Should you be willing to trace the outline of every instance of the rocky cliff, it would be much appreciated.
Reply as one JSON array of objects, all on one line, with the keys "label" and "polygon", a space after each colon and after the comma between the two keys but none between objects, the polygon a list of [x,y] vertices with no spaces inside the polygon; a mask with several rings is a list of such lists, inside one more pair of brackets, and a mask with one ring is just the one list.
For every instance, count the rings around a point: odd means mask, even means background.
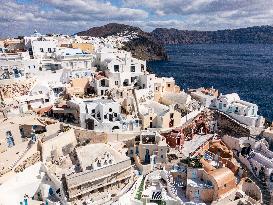
[{"label": "rocky cliff", "polygon": [[111,23],[104,26],[91,28],[88,30],[77,33],[77,35],[82,36],[90,36],[95,37],[106,38],[110,36],[117,37],[127,36],[131,36],[129,41],[124,41],[122,49],[132,52],[132,55],[137,58],[145,60],[163,60],[168,59],[164,49],[164,45],[156,40],[151,33],[145,32],[140,29],[141,28],[126,25],[122,24]]}]

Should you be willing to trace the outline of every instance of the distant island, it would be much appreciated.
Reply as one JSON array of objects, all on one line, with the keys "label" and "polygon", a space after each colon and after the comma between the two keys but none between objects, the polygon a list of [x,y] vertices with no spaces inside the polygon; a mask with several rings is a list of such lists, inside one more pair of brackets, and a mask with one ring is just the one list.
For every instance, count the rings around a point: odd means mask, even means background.
[{"label": "distant island", "polygon": [[138,36],[129,41],[124,43],[124,50],[131,51],[134,56],[141,59],[150,60],[166,60],[167,56],[164,47],[165,45],[186,44],[205,44],[228,43],[242,44],[249,43],[255,44],[259,43],[264,44],[273,44],[273,26],[257,26],[245,28],[234,29],[230,29],[214,31],[178,30],[173,28],[169,29],[165,28],[157,28],[150,32],[146,32],[137,27],[121,24],[111,23],[100,27],[93,27],[88,30],[77,33],[77,35],[82,36],[105,37],[126,34],[133,34]]}]

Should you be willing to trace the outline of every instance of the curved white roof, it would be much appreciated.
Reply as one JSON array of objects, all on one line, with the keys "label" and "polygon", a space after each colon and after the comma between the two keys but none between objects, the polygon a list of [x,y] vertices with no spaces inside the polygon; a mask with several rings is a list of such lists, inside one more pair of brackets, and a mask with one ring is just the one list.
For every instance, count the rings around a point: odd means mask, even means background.
[{"label": "curved white roof", "polygon": [[236,101],[239,101],[240,99],[239,95],[236,93],[230,93],[232,94],[227,94],[220,97],[221,98],[226,98],[229,103]]}]

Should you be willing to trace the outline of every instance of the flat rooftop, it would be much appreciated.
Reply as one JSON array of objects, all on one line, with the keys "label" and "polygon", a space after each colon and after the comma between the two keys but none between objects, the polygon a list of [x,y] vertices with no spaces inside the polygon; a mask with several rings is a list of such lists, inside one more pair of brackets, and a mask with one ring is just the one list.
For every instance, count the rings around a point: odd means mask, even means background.
[{"label": "flat rooftop", "polygon": [[96,144],[90,144],[76,149],[78,159],[80,163],[82,168],[86,168],[89,166],[99,158],[100,159],[104,157],[104,155],[108,153],[113,157],[114,163],[118,163],[128,159],[128,157],[122,155],[122,154],[115,150],[113,148],[106,144],[100,143]]},{"label": "flat rooftop", "polygon": [[150,109],[155,113],[160,116],[162,116],[166,113],[170,111],[169,107],[155,101],[147,101],[144,103],[140,104],[139,109],[141,114],[145,115],[148,114]]},{"label": "flat rooftop", "polygon": [[206,135],[198,135],[194,136],[192,140],[188,141],[185,141],[183,146],[182,153],[185,157],[187,157],[193,152],[197,150],[200,146],[213,137],[213,134],[208,134]]}]

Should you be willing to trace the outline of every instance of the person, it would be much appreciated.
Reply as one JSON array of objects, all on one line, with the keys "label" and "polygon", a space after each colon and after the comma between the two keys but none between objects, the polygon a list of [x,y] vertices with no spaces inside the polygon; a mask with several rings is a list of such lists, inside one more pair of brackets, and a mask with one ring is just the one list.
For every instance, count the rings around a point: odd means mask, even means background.
[{"label": "person", "polygon": [[31,135],[31,140],[33,143],[36,142],[36,137],[35,130],[36,126],[34,125],[32,126]]}]

